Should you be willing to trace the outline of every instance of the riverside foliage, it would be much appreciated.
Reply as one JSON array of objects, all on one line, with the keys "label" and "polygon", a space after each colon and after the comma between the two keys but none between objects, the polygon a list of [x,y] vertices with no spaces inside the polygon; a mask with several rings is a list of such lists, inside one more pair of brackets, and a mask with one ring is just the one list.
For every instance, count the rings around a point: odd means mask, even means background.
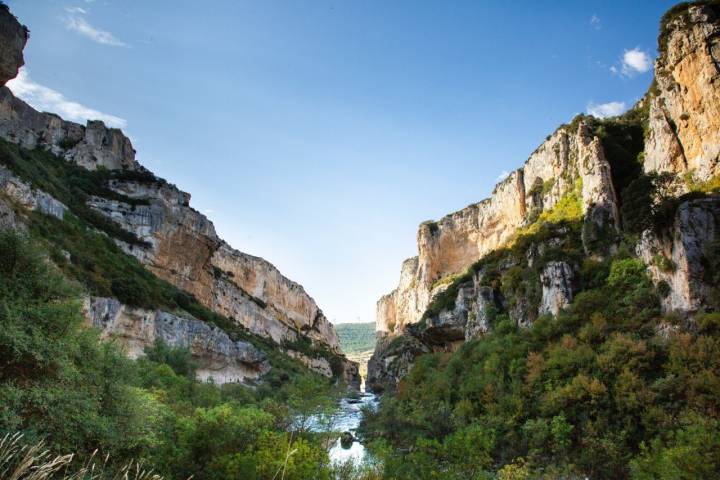
[{"label": "riverside foliage", "polygon": [[326,414],[337,398],[328,380],[307,372],[277,371],[255,390],[239,385],[220,386],[196,381],[190,352],[157,344],[136,362],[126,358],[116,343],[99,341],[97,332],[82,325],[80,286],[69,281],[48,259],[43,247],[16,232],[0,232],[0,428],[1,436],[23,433],[22,443],[33,444],[42,441],[55,454],[73,453],[78,472],[97,448],[96,458],[110,457],[106,479],[132,461],[139,461],[167,479],[230,479],[272,479],[281,471],[286,479],[329,479],[333,475],[321,434],[295,430],[293,422],[297,415]]}]

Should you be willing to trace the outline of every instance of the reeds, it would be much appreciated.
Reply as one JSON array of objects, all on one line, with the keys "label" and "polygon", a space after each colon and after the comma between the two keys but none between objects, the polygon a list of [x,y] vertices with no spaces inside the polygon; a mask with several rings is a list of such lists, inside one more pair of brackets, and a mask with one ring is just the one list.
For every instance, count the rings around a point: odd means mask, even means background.
[{"label": "reeds", "polygon": [[108,469],[108,456],[101,460],[97,456],[97,450],[79,467],[73,463],[74,454],[60,455],[52,455],[42,441],[32,445],[23,444],[21,434],[17,433],[12,435],[7,434],[0,441],[0,480],[162,480],[163,477],[143,468],[138,462],[133,461],[118,469]]}]

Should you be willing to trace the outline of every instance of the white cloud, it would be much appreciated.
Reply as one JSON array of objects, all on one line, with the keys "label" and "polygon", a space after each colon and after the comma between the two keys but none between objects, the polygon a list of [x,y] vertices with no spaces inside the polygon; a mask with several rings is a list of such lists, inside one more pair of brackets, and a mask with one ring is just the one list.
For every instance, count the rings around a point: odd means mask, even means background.
[{"label": "white cloud", "polygon": [[500,173],[496,179],[497,182],[499,182],[503,180],[508,177],[510,173],[508,171],[504,170]]},{"label": "white cloud", "polygon": [[[622,58],[621,73],[626,76],[631,76],[638,73],[643,73],[649,71],[652,67],[652,61],[647,52],[643,51],[636,47],[635,49],[625,50]],[[618,72],[616,67],[614,73]]]},{"label": "white cloud", "polygon": [[65,9],[67,13],[83,14],[87,14],[87,10],[84,9],[80,7],[66,7]]},{"label": "white cloud", "polygon": [[600,18],[595,14],[593,14],[590,20],[590,25],[596,30],[600,30],[602,27]]},{"label": "white cloud", "polygon": [[6,84],[14,94],[38,110],[55,113],[67,120],[84,123],[88,120],[101,120],[110,127],[127,128],[127,121],[119,117],[101,112],[65,98],[63,94],[45,86],[35,83],[29,76],[27,69],[22,69],[16,78]]},{"label": "white cloud", "polygon": [[614,101],[601,104],[597,104],[593,102],[590,102],[587,107],[587,113],[594,116],[599,118],[603,118],[615,116],[622,114],[626,109],[626,104],[623,102]]},{"label": "white cloud", "polygon": [[[66,10],[72,13],[65,19],[67,28],[80,34],[100,44],[112,46],[127,46],[125,43],[118,39],[110,32],[98,29],[89,24],[81,15],[86,14],[85,10],[78,7],[73,7],[75,8]],[[70,10],[76,10],[73,12]]]}]

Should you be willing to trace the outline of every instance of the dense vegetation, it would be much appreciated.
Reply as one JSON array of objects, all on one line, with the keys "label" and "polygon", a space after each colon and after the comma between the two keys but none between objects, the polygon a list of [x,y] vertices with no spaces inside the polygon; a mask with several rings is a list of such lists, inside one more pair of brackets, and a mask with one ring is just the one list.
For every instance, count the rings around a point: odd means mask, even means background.
[{"label": "dense vegetation", "polygon": [[[447,288],[433,300],[424,318],[452,307],[459,287],[474,279],[494,290],[504,305],[491,311],[491,333],[466,343],[457,352],[420,355],[394,393],[385,395],[377,412],[367,411],[362,431],[372,441],[371,449],[383,464],[386,479],[574,478],[693,479],[720,477],[720,320],[718,292],[709,295],[706,311],[689,320],[677,314],[660,314],[660,300],[668,290],[652,284],[642,261],[633,256],[639,232],[649,228],[664,233],[680,202],[718,192],[716,179],[688,187],[691,193],[676,199],[671,194],[678,179],[663,175],[644,175],[641,168],[644,112],[637,109],[618,119],[590,120],[590,126],[600,138],[614,172],[613,179],[620,203],[623,231],[615,254],[592,257],[583,252],[583,221],[576,209],[576,194],[570,193],[555,209],[538,217],[510,246],[489,254],[463,273],[450,279]],[[514,319],[536,312],[541,295],[540,272],[544,264],[559,259],[574,266],[577,293],[571,305],[556,317],[545,315],[535,319],[529,327],[519,327]],[[704,259],[709,285],[718,285],[715,266],[720,262],[720,251],[714,243],[705,247]],[[668,259],[658,258],[656,264],[665,270],[675,268]],[[416,330],[424,329],[422,320]]]},{"label": "dense vegetation", "polygon": [[97,448],[100,452],[99,458],[111,453],[109,470],[132,459],[140,460],[168,478],[225,479],[273,479],[281,471],[285,479],[331,478],[332,472],[323,443],[323,436],[309,432],[307,421],[310,415],[328,413],[336,398],[329,381],[307,372],[290,374],[281,371],[282,378],[270,378],[254,389],[239,385],[218,386],[195,381],[193,361],[188,351],[157,344],[137,361],[128,360],[115,343],[101,343],[95,330],[83,328],[78,285],[69,282],[57,268],[47,261],[47,254],[37,243],[15,233],[0,231],[0,438],[6,433],[21,432],[28,443],[43,439],[48,447],[59,453],[78,452],[80,463]]},{"label": "dense vegetation", "polygon": [[[368,435],[380,438],[374,448],[384,460],[387,478],[483,478],[506,465],[527,470],[528,478],[552,478],[572,474],[584,474],[594,478],[712,478],[720,473],[720,313],[697,315],[697,329],[683,329],[680,317],[660,315],[658,294],[647,277],[644,264],[623,251],[613,258],[600,262],[590,260],[583,262],[583,289],[569,308],[556,318],[540,316],[529,329],[518,328],[506,312],[497,312],[490,335],[467,343],[457,352],[420,356],[394,396],[386,395],[378,413],[367,412],[365,428]],[[512,269],[495,276],[497,287],[510,290],[515,274]],[[506,262],[513,251],[504,253]]]},{"label": "dense vegetation", "polygon": [[375,322],[370,322],[366,323],[342,323],[333,325],[340,339],[340,342],[343,352],[348,355],[353,355],[362,353],[373,350],[375,345]]}]

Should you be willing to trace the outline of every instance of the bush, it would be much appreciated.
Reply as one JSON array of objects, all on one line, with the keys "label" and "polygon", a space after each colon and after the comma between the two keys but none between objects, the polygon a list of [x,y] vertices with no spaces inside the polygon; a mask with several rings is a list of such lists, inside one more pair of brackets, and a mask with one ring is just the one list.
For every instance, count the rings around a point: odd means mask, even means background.
[{"label": "bush", "polygon": [[24,237],[5,231],[0,234],[0,372],[0,431],[7,432],[21,431],[30,441],[45,437],[50,447],[61,450],[69,446],[89,452],[97,448],[121,450],[128,447],[127,436],[138,440],[138,432],[142,429],[132,390],[126,385],[132,374],[129,362],[113,344],[100,344],[94,332],[82,329],[83,322],[77,288],[67,282],[59,272],[47,263],[40,249]]},{"label": "bush", "polygon": [[145,357],[152,362],[169,365],[176,375],[186,377],[190,379],[194,379],[197,366],[188,348],[171,348],[165,342],[160,339],[156,339],[154,345],[145,349]]}]

